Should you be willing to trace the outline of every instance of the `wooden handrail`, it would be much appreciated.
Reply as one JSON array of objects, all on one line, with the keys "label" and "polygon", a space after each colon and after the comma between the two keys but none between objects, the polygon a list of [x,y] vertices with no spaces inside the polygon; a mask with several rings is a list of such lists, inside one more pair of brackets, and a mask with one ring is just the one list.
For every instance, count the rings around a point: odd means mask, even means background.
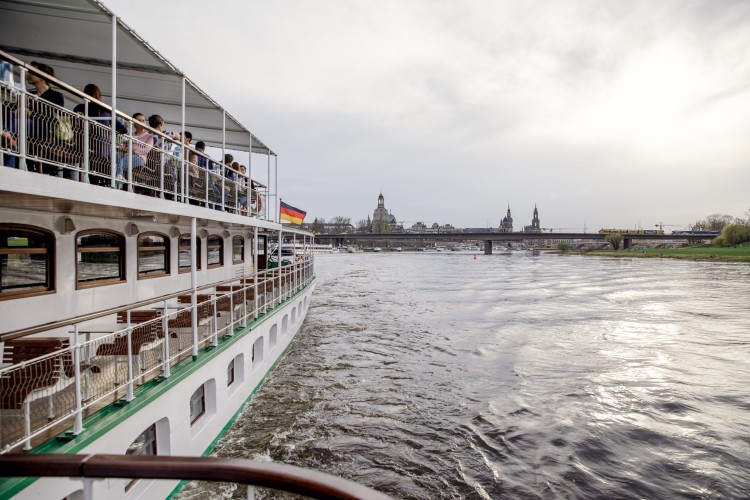
[{"label": "wooden handrail", "polygon": [[271,488],[319,499],[353,500],[357,499],[378,500],[388,500],[389,496],[355,482],[320,472],[284,464],[251,461],[244,459],[230,459],[211,457],[148,456],[128,455],[108,455],[22,454],[8,454],[0,456],[0,477],[48,477],[127,478],[219,481]]}]

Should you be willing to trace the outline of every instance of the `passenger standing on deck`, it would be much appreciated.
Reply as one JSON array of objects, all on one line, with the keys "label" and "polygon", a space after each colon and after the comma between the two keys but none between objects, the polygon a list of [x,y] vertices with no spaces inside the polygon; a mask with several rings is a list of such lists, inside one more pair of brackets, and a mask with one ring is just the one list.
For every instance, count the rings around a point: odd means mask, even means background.
[{"label": "passenger standing on deck", "polygon": [[[132,169],[145,167],[148,154],[154,145],[154,136],[144,126],[146,122],[145,116],[141,113],[134,113],[133,120],[134,129],[132,147]],[[118,156],[118,161],[117,176],[118,180],[124,181],[128,165],[128,146],[126,142],[120,148],[120,152]]]},{"label": "passenger standing on deck", "polygon": [[248,200],[247,185],[248,185],[247,180],[246,168],[243,164],[238,167],[239,173],[238,186],[239,199],[240,207],[242,211],[242,215],[246,215],[247,211],[247,198]]},{"label": "passenger standing on deck", "polygon": [[[54,160],[54,146],[56,119],[55,107],[41,101],[43,100],[61,107],[65,106],[63,94],[50,88],[50,79],[44,75],[40,75],[28,70],[26,79],[35,89],[34,94],[39,98],[30,100],[28,108],[28,155]],[[58,167],[30,159],[27,163],[29,170],[40,172],[51,175],[57,175]],[[55,74],[53,67],[32,60],[30,65],[47,75],[54,78]]]},{"label": "passenger standing on deck", "polygon": [[[112,112],[95,102],[88,102],[88,118],[93,122],[89,132],[89,158],[92,175],[96,176],[96,172],[104,172],[109,163],[110,156]],[[102,100],[101,91],[97,84],[89,83],[84,88],[84,93],[98,101]],[[117,134],[127,134],[127,128],[120,118],[116,118],[115,125]],[[76,105],[73,111],[82,115],[86,114],[86,103]],[[105,178],[97,177],[99,183],[106,183]]]}]

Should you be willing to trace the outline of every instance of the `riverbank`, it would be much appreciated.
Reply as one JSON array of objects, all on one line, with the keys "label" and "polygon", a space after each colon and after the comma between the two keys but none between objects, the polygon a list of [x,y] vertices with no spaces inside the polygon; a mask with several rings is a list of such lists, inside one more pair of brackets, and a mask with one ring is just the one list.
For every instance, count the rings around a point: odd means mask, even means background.
[{"label": "riverbank", "polygon": [[669,249],[660,248],[621,250],[617,251],[611,250],[597,250],[585,252],[570,252],[585,255],[590,255],[616,257],[659,258],[684,259],[688,260],[711,261],[738,262],[745,262],[750,263],[750,243],[743,244],[745,245],[732,247],[714,247],[710,246],[702,247],[689,247]]}]

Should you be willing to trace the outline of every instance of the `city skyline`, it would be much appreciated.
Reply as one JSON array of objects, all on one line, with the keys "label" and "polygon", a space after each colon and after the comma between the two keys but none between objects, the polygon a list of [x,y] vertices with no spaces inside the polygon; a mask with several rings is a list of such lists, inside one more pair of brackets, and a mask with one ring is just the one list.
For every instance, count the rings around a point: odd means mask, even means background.
[{"label": "city skyline", "polygon": [[[545,227],[583,226],[652,227],[660,223],[683,227],[714,212],[743,218],[750,205],[746,188],[750,183],[750,92],[746,83],[750,80],[750,3],[726,1],[666,1],[464,2],[317,2],[313,4],[290,0],[268,3],[249,1],[214,10],[209,24],[201,14],[204,3],[187,0],[179,6],[142,0],[106,0],[107,4],[198,84],[279,153],[279,191],[286,200],[324,218],[347,214],[356,219],[370,212],[372,192],[388,192],[398,216],[416,220],[433,218],[459,226],[494,225],[508,202],[515,207],[545,206]],[[215,69],[210,62],[217,52],[236,63]]]}]

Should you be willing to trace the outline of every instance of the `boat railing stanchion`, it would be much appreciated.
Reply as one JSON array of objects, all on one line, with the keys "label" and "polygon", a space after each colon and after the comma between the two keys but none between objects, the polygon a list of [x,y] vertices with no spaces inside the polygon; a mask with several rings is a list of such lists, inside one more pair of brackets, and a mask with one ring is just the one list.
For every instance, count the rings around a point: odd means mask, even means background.
[{"label": "boat railing stanchion", "polygon": [[[127,388],[126,401],[130,401],[134,400],[133,387],[134,380],[133,375],[133,364],[132,333],[131,314],[131,310],[127,309],[127,330],[126,334],[127,346]],[[115,369],[118,370],[117,364],[115,364]]]},{"label": "boat railing stanchion", "polygon": [[169,378],[171,374],[171,368],[170,333],[168,329],[168,317],[167,302],[165,299],[164,303],[161,321],[162,323],[162,331],[164,336],[163,373],[164,378]]},{"label": "boat railing stanchion", "polygon": [[240,285],[243,287],[243,293],[242,316],[242,327],[245,327],[247,324],[247,288],[248,288],[244,281],[244,277]]},{"label": "boat railing stanchion", "polygon": [[[132,166],[133,144],[133,123],[131,119],[128,123],[127,154],[127,180],[128,186],[127,190],[130,192],[133,192],[133,187]],[[116,163],[112,168],[117,168]]]},{"label": "boat railing stanchion", "polygon": [[90,152],[90,128],[89,105],[89,101],[87,98],[84,102],[84,126],[83,149],[83,182],[89,183],[89,176],[90,164],[89,160]]},{"label": "boat railing stanchion", "polygon": [[230,281],[230,292],[229,296],[230,308],[229,313],[230,311],[230,322],[227,334],[229,336],[234,336],[234,300],[233,302],[234,295],[234,288],[232,283]]},{"label": "boat railing stanchion", "polygon": [[74,341],[72,344],[72,354],[74,369],[75,395],[75,416],[73,430],[73,434],[76,435],[80,434],[83,430],[82,419],[82,404],[81,369],[81,351],[82,347],[80,343],[78,332],[78,324],[74,324]]},{"label": "boat railing stanchion", "polygon": [[[19,141],[19,159],[20,163],[18,166],[20,170],[25,171],[27,170],[26,156],[27,154],[27,129],[28,125],[27,114],[27,100],[26,87],[25,83],[21,85],[20,96],[20,112]],[[20,76],[21,82],[26,82],[26,68],[21,65],[20,72]]]},{"label": "boat railing stanchion", "polygon": [[[165,198],[164,189],[164,172],[166,163],[165,160],[165,152],[162,147],[162,151],[159,152],[159,198],[163,199]],[[171,141],[171,139],[168,139],[163,143],[166,147]]]},{"label": "boat railing stanchion", "polygon": [[211,344],[214,348],[218,346],[218,304],[216,296],[216,289],[214,288],[213,296],[211,300],[212,300],[213,310],[213,331],[211,339]]}]

